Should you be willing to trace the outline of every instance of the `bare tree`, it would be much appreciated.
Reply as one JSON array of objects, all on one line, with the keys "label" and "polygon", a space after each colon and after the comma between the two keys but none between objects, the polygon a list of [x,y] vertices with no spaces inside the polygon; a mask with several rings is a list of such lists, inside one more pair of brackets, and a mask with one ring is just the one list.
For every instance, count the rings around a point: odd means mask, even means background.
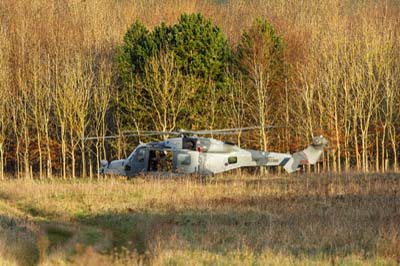
[{"label": "bare tree", "polygon": [[106,158],[107,154],[105,146],[105,141],[104,137],[107,131],[106,118],[110,103],[112,87],[112,76],[111,65],[106,62],[102,62],[99,69],[98,74],[97,72],[98,77],[96,85],[93,89],[92,94],[92,109],[93,129],[94,133],[98,138],[95,143],[96,157],[97,176],[100,176],[100,161],[102,158]]},{"label": "bare tree", "polygon": [[60,133],[61,148],[62,164],[62,174],[63,180],[67,178],[67,155],[66,132],[66,128],[68,120],[67,121],[68,109],[68,101],[64,91],[58,79],[59,75],[58,64],[57,60],[54,64],[54,70],[56,78],[54,90],[52,94],[54,104],[55,114],[57,118],[58,125]]},{"label": "bare tree", "polygon": [[[249,95],[249,90],[245,86],[243,78],[240,72],[237,77],[231,77],[231,81],[226,96],[225,94],[224,109],[224,113],[226,118],[227,116],[229,122],[229,126],[236,128],[240,128],[246,126],[246,114],[249,107],[248,99]],[[237,136],[237,142],[240,147],[241,141],[241,137],[242,133],[240,130]]]},{"label": "bare tree", "polygon": [[252,88],[252,99],[255,103],[253,113],[257,122],[261,128],[260,131],[260,145],[262,150],[267,150],[269,142],[266,130],[266,126],[274,123],[277,117],[276,113],[273,112],[280,91],[284,67],[284,52],[281,38],[277,35],[271,25],[265,21],[256,20],[250,30],[244,33],[241,42],[238,47],[238,59],[240,67],[244,72],[248,81],[248,85]]},{"label": "bare tree", "polygon": [[63,73],[64,80],[63,85],[63,106],[68,128],[70,145],[69,146],[69,153],[71,157],[71,168],[72,178],[76,178],[76,149],[79,144],[81,148],[82,176],[86,175],[85,143],[84,139],[85,135],[85,131],[87,124],[87,119],[88,105],[93,79],[93,73],[89,62],[77,55],[66,66]]},{"label": "bare tree", "polygon": [[145,68],[145,74],[143,79],[139,81],[141,87],[139,92],[140,99],[144,101],[141,106],[142,112],[147,112],[154,124],[157,130],[164,131],[170,131],[176,129],[177,125],[177,120],[182,113],[184,109],[188,107],[189,100],[193,98],[198,88],[196,81],[193,77],[182,75],[176,66],[174,55],[170,52],[162,52],[159,56],[153,57]]},{"label": "bare tree", "polygon": [[4,179],[4,150],[6,142],[8,136],[7,131],[11,122],[10,112],[9,108],[10,96],[10,88],[9,73],[8,64],[9,48],[10,50],[9,44],[7,40],[5,32],[0,28],[0,91],[2,96],[0,98],[0,179]]}]

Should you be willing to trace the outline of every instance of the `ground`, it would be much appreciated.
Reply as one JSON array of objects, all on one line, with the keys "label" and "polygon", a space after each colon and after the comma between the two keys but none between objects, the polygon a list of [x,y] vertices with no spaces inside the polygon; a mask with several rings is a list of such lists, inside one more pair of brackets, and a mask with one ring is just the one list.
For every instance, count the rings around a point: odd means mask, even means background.
[{"label": "ground", "polygon": [[128,181],[122,178],[66,180],[0,180],[0,266],[21,265],[257,265],[400,265],[400,176],[395,174],[310,174],[251,176],[236,173],[209,178],[185,177],[171,179],[155,178],[138,178]]}]

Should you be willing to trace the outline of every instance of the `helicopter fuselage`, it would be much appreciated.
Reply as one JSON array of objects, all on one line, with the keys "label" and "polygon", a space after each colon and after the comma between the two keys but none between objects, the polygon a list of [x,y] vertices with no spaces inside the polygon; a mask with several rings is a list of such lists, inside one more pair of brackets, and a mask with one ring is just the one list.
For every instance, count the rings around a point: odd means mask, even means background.
[{"label": "helicopter fuselage", "polygon": [[188,137],[184,136],[182,137],[169,139],[158,142],[152,142],[140,145],[125,159],[112,161],[109,165],[106,161],[102,163],[102,167],[100,171],[105,174],[113,174],[126,176],[130,177],[141,174],[151,174],[156,173],[169,174],[173,175],[178,174],[188,174],[211,175],[242,167],[261,166],[284,166],[292,159],[292,155],[281,153],[243,149],[232,143],[209,138],[197,137]]}]

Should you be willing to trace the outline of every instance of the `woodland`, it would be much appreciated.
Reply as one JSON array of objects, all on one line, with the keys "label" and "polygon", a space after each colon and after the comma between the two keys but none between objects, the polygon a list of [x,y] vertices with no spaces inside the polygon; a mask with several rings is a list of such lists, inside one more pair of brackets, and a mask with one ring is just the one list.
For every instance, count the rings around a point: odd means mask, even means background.
[{"label": "woodland", "polygon": [[[323,135],[330,141],[318,170],[338,172],[346,171],[379,172],[398,171],[400,135],[400,5],[398,0],[332,0],[328,1],[306,0],[199,0],[195,1],[183,0],[85,0],[1,0],[0,5],[0,179],[10,176],[24,178],[61,176],[71,178],[97,175],[100,160],[127,156],[140,141],[155,140],[148,138],[139,139],[124,137],[127,131],[144,130],[171,131],[181,129],[211,129],[259,126],[263,129],[228,137],[242,147],[283,152],[295,152],[308,144],[312,136]],[[98,136],[100,140],[86,141],[85,136]],[[118,139],[101,139],[107,135],[120,135]]]}]

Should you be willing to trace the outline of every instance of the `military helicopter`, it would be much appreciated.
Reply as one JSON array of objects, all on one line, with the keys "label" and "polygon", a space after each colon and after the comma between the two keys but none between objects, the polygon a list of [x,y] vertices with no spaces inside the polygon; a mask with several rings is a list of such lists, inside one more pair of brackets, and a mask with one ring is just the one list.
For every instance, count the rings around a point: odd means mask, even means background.
[{"label": "military helicopter", "polygon": [[[243,128],[237,128],[193,131],[189,130],[181,130],[169,132],[151,131],[135,131],[136,133],[129,131],[124,132],[124,137],[141,136],[168,135],[176,135],[177,137],[155,142],[143,143],[136,147],[134,150],[126,159],[114,160],[109,163],[102,159],[100,173],[107,175],[118,175],[130,177],[143,174],[162,175],[197,174],[203,176],[208,176],[243,167],[270,166],[282,166],[289,174],[299,169],[299,164],[315,164],[319,159],[323,152],[323,148],[329,142],[322,136],[314,137],[311,144],[304,150],[291,154],[245,149],[239,147],[233,143],[205,137],[198,137],[198,135],[231,135],[241,131],[259,129],[262,127],[247,127]],[[122,136],[118,135],[116,136],[106,136],[105,139],[117,138]],[[87,137],[86,140],[98,139],[98,137]]]}]

